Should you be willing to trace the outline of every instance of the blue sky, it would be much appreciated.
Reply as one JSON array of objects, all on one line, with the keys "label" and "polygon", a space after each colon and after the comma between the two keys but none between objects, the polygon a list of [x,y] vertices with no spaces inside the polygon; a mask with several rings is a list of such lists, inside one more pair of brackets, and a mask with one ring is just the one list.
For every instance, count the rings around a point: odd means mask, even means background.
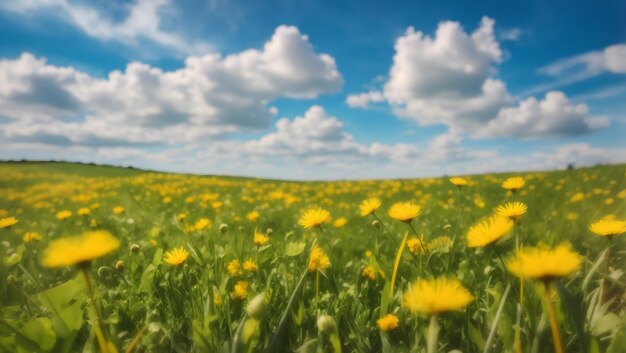
[{"label": "blue sky", "polygon": [[312,1],[185,1],[159,0],[105,1],[30,0],[0,3],[0,159],[59,159],[128,165],[172,171],[304,179],[407,177],[517,170],[563,168],[568,164],[585,165],[626,162],[626,4],[622,1],[524,1],[494,2]]}]

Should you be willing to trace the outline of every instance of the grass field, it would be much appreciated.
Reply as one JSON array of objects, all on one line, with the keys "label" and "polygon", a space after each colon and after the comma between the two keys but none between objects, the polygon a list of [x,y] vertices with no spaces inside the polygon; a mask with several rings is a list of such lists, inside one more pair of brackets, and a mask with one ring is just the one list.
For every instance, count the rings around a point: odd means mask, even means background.
[{"label": "grass field", "polygon": [[[254,179],[166,174],[119,168],[60,163],[0,163],[0,235],[3,262],[0,266],[0,349],[9,352],[351,352],[558,352],[554,334],[556,323],[565,352],[626,352],[625,235],[599,236],[590,231],[590,225],[602,219],[626,219],[626,165],[609,166],[550,172],[466,176],[468,186],[456,187],[447,178],[321,182],[289,182]],[[521,281],[506,269],[517,250],[544,244],[549,247],[568,242],[583,260],[571,273]],[[529,208],[497,241],[485,246],[468,247],[469,228],[495,213],[498,206],[516,200]],[[74,266],[42,265],[51,241],[99,230],[109,231],[120,243],[106,252],[93,243],[55,248],[60,262],[86,256]],[[453,308],[454,295],[420,292],[412,299],[406,296],[419,288],[416,279],[456,278],[474,299]],[[410,224],[390,217],[388,211],[395,202],[411,202],[422,208]],[[298,223],[307,210],[318,208],[329,211],[329,219],[308,229]],[[369,196],[379,198],[383,204],[371,214],[361,216],[359,206]],[[510,176],[522,176],[526,184],[513,192],[503,189],[502,182]],[[411,310],[410,300],[416,305],[428,301],[445,307],[441,310]],[[166,257],[166,252],[182,246],[189,256]],[[554,265],[547,262],[531,264],[540,270]]]}]

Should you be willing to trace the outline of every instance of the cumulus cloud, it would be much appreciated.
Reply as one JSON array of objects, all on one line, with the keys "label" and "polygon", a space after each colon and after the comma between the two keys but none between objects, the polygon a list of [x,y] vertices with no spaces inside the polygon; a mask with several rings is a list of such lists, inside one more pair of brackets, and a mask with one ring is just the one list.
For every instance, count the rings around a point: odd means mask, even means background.
[{"label": "cumulus cloud", "polygon": [[[595,117],[590,114],[586,105],[572,105],[562,92],[550,92],[542,102],[532,97],[518,101],[510,95],[504,82],[494,77],[496,66],[502,59],[503,54],[494,32],[495,21],[484,16],[478,28],[471,33],[466,33],[459,23],[448,21],[439,23],[434,36],[427,35],[410,27],[396,42],[393,62],[388,79],[381,92],[375,91],[347,96],[347,104],[352,107],[367,108],[370,102],[387,101],[398,116],[411,119],[422,125],[443,125],[448,127],[451,134],[467,134],[477,137],[517,137],[528,138],[561,135],[577,135],[608,125],[607,118]],[[614,70],[621,65],[619,48],[607,48],[606,55]],[[552,68],[547,71],[555,74],[558,69]],[[518,36],[522,32],[516,31],[511,36]],[[607,67],[603,60],[601,67]]]},{"label": "cumulus cloud", "polygon": [[[367,152],[367,148],[363,145],[357,143],[352,135],[343,130],[343,125],[337,118],[330,115],[320,106],[314,105],[307,110],[303,116],[298,116],[291,120],[287,118],[280,118],[275,125],[275,131],[267,134],[256,140],[252,140],[235,144],[227,141],[225,147],[229,149],[237,149],[237,154],[245,156],[256,156],[272,158],[281,156],[302,161],[310,158],[320,160],[324,157],[331,160],[341,155],[364,156]],[[223,142],[217,142],[212,147],[223,145]]]},{"label": "cumulus cloud", "polygon": [[199,155],[200,160],[219,161],[220,165],[224,164],[231,165],[235,161],[237,168],[245,169],[252,165],[269,166],[291,166],[295,169],[285,172],[289,175],[300,172],[297,176],[309,179],[323,176],[335,178],[351,178],[358,173],[365,176],[378,176],[407,175],[428,170],[433,173],[437,170],[450,168],[458,163],[466,163],[482,158],[489,158],[495,155],[495,151],[483,150],[469,150],[463,146],[461,137],[457,134],[449,133],[441,135],[426,143],[419,141],[412,143],[379,143],[363,144],[356,141],[352,134],[348,133],[339,119],[331,115],[322,106],[312,106],[302,115],[292,119],[284,118],[278,120],[273,131],[257,139],[244,142],[228,141],[216,141],[208,145]]},{"label": "cumulus cloud", "polygon": [[377,91],[372,91],[358,94],[349,95],[346,100],[347,105],[353,108],[367,108],[370,103],[377,103],[384,102],[385,98],[382,93],[383,92]]},{"label": "cumulus cloud", "polygon": [[224,57],[217,54],[187,57],[183,67],[173,71],[167,71],[139,62],[129,63],[124,71],[113,71],[104,78],[94,77],[70,67],[58,67],[27,53],[14,60],[0,60],[0,112],[11,121],[3,126],[2,132],[8,139],[23,140],[37,138],[52,144],[67,143],[91,145],[150,144],[166,144],[189,143],[227,133],[256,130],[268,127],[277,109],[267,106],[269,102],[278,98],[314,98],[321,94],[336,92],[344,82],[332,56],[316,53],[308,40],[296,27],[280,26],[261,50],[251,49]]},{"label": "cumulus cloud", "polygon": [[533,97],[520,101],[518,106],[500,109],[496,118],[492,120],[483,128],[476,131],[475,135],[479,137],[501,137],[512,136],[524,138],[533,138],[556,135],[579,135],[600,128],[608,126],[608,119],[600,117],[593,117],[589,114],[587,104],[572,104],[563,92],[551,91],[546,94],[544,100],[538,100]]},{"label": "cumulus cloud", "polygon": [[182,53],[198,53],[205,52],[210,48],[207,44],[199,42],[191,42],[182,35],[168,31],[163,29],[163,16],[172,5],[171,0],[137,0],[123,7],[125,17],[119,21],[114,19],[113,14],[108,14],[102,9],[82,3],[71,2],[67,0],[26,0],[24,1],[8,1],[0,3],[0,8],[25,15],[56,16],[74,26],[90,37],[108,41],[116,41],[131,45],[136,44],[141,40],[147,40],[162,46],[174,49]]},{"label": "cumulus cloud", "polygon": [[[502,60],[502,51],[494,33],[495,20],[485,17],[481,20],[479,27],[471,33],[466,33],[458,22],[448,21],[440,22],[433,37],[409,27],[405,33],[396,40],[395,53],[388,80],[384,85],[382,95],[398,115],[415,121],[424,125],[442,124],[462,129],[470,129],[495,116],[499,108],[512,104],[513,100],[502,81],[492,78],[494,66]],[[366,107],[368,102],[383,100],[376,91],[364,94],[348,96],[348,105],[355,107]]]},{"label": "cumulus cloud", "polygon": [[400,115],[414,119],[423,124],[443,124],[467,126],[476,124],[486,119],[495,110],[509,102],[510,98],[503,83],[497,80],[490,79],[494,63],[501,61],[502,53],[499,44],[494,36],[494,21],[484,16],[479,27],[471,34],[466,33],[458,22],[441,22],[433,38],[410,27],[396,42],[393,64],[390,70],[390,77],[384,87],[385,96],[389,102]]}]

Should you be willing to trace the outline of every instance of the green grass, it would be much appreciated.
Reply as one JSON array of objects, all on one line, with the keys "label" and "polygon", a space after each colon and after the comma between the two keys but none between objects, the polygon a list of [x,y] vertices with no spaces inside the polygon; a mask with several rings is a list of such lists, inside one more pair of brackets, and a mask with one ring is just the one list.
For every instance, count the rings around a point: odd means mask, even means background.
[{"label": "green grass", "polygon": [[[323,182],[296,182],[243,178],[168,174],[121,168],[64,163],[1,163],[0,168],[0,218],[15,217],[19,223],[0,230],[2,261],[0,268],[0,349],[9,352],[100,352],[96,337],[97,318],[88,298],[83,277],[76,268],[49,269],[41,265],[42,254],[52,240],[98,229],[107,230],[121,241],[120,249],[94,261],[90,269],[102,310],[106,339],[120,352],[229,352],[238,336],[243,342],[231,351],[264,352],[274,339],[273,351],[336,351],[339,346],[343,352],[426,352],[428,317],[412,314],[402,306],[402,294],[415,279],[446,275],[458,278],[476,299],[463,310],[443,314],[437,319],[440,327],[437,351],[483,352],[490,332],[494,331],[491,352],[513,352],[520,284],[502,266],[496,252],[506,258],[514,254],[515,242],[510,234],[491,247],[474,249],[465,246],[468,227],[493,213],[497,206],[515,199],[529,205],[518,229],[525,246],[569,242],[585,258],[579,272],[555,282],[559,297],[556,308],[566,352],[622,352],[626,350],[625,278],[625,235],[615,236],[607,279],[607,305],[598,306],[598,290],[605,273],[602,258],[609,241],[588,231],[590,224],[608,215],[626,219],[626,165],[605,166],[553,172],[477,175],[468,177],[474,184],[459,191],[445,178]],[[405,250],[400,258],[393,299],[387,296],[398,245],[410,227],[387,216],[387,210],[396,201],[413,201],[423,208],[413,224],[426,241],[445,236],[457,239],[455,247],[431,251],[430,260]],[[521,344],[524,352],[553,352],[552,341],[539,286],[527,280],[524,311],[521,317]],[[320,227],[308,231],[297,224],[302,212],[313,207],[327,208],[333,219]],[[333,266],[319,276],[306,271],[313,240],[327,253]],[[377,212],[384,226],[373,226],[373,216],[360,217],[358,204],[368,196],[378,196],[383,204]],[[245,309],[249,301],[258,293],[267,293],[267,314],[257,319],[245,318]],[[183,245],[191,254],[183,266],[174,267],[162,262],[164,252]],[[253,259],[259,271],[233,276],[227,274],[229,261]],[[528,183],[515,195],[508,194],[499,186],[507,176],[523,176]],[[385,311],[399,316],[398,329],[383,334],[375,322]],[[317,321],[321,314],[331,315],[336,323],[335,331],[318,332]],[[249,283],[247,299],[238,300],[230,296],[237,281]],[[257,248],[252,241],[255,230],[269,234],[269,244]],[[212,228],[199,231],[189,230],[201,217],[211,220]],[[378,274],[373,282],[360,275],[365,266],[373,266]],[[26,232],[39,232],[42,241],[26,243],[21,239]],[[62,210],[72,211],[73,216],[60,222],[55,215]],[[333,222],[342,216],[348,221],[344,227],[333,227]],[[255,223],[245,217],[254,210],[261,215]],[[78,209],[91,208],[89,216],[77,216]],[[508,284],[512,287],[506,300],[500,301]],[[116,215],[112,210],[119,205],[126,211]],[[116,269],[117,261],[124,261],[124,270]],[[187,215],[184,221],[177,220],[180,213]],[[222,224],[228,225],[228,231],[219,231]],[[499,326],[491,329],[497,317]]]}]

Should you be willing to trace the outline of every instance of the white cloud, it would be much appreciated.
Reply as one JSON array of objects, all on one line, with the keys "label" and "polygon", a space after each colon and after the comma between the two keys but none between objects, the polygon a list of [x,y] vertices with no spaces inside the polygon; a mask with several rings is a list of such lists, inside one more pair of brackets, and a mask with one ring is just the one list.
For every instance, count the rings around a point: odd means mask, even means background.
[{"label": "white cloud", "polygon": [[479,137],[503,137],[512,136],[524,138],[534,138],[555,135],[579,135],[595,129],[608,126],[608,119],[599,117],[593,117],[589,114],[587,105],[583,104],[573,105],[563,93],[558,91],[551,91],[546,94],[544,100],[538,100],[533,97],[520,101],[518,106],[500,109],[496,118],[492,120],[483,128],[476,130],[475,135]]},{"label": "white cloud", "polygon": [[203,43],[189,41],[182,35],[163,30],[163,17],[167,10],[173,3],[169,0],[136,0],[130,4],[124,5],[123,10],[126,14],[125,18],[119,21],[113,19],[114,15],[106,13],[103,9],[81,3],[71,2],[67,0],[26,0],[24,1],[7,1],[0,4],[2,8],[25,15],[30,14],[50,16],[57,16],[84,32],[88,36],[102,40],[111,41],[117,41],[131,45],[136,44],[140,40],[149,40],[162,46],[171,48],[182,53],[199,53],[208,51],[209,46]]},{"label": "white cloud", "polygon": [[524,34],[523,30],[517,27],[499,31],[498,38],[502,41],[519,41]]},{"label": "white cloud", "polygon": [[386,101],[381,91],[371,91],[369,92],[359,94],[349,95],[346,100],[347,105],[353,108],[367,108],[370,103],[378,103]]},{"label": "white cloud", "polygon": [[357,142],[345,129],[341,122],[319,106],[312,106],[302,115],[292,119],[282,118],[276,124],[274,130],[257,139],[245,141],[219,140],[154,149],[135,145],[129,146],[86,146],[76,145],[62,146],[48,145],[38,141],[4,143],[0,135],[0,158],[12,158],[16,156],[39,159],[60,159],[89,162],[108,163],[182,172],[241,175],[287,179],[347,179],[432,176],[503,171],[543,170],[564,168],[571,163],[580,166],[601,163],[626,163],[626,150],[622,148],[607,148],[595,147],[588,144],[568,144],[541,151],[512,154],[502,153],[497,150],[471,149],[463,146],[461,135],[451,132],[437,136],[425,144],[415,143],[403,143],[387,144],[378,142],[367,145]]},{"label": "white cloud", "polygon": [[[512,104],[513,100],[502,81],[491,78],[494,71],[494,65],[502,60],[502,51],[494,34],[494,20],[484,16],[479,26],[473,33],[466,33],[458,22],[447,21],[439,23],[434,38],[410,27],[395,43],[395,53],[388,81],[384,85],[383,96],[399,116],[411,119],[423,125],[442,124],[463,130],[472,128],[495,116],[500,107]],[[365,107],[372,98],[381,99],[371,93],[362,95],[352,95],[348,97],[348,104],[355,107]]]},{"label": "white cloud", "polygon": [[490,159],[488,165],[482,164],[468,164],[465,172],[472,173],[499,172],[564,169],[571,164],[576,167],[589,166],[600,164],[609,164],[622,163],[626,162],[626,149],[622,148],[616,148],[596,147],[586,143],[574,143],[561,145],[549,150],[522,153],[507,156],[503,155]]},{"label": "white cloud", "polygon": [[[542,102],[533,97],[518,101],[510,95],[504,82],[494,77],[495,67],[502,59],[502,51],[494,33],[495,20],[483,16],[479,27],[471,33],[466,33],[458,22],[440,22],[433,38],[410,27],[395,43],[395,53],[388,81],[384,84],[383,93],[376,91],[348,96],[347,102],[350,107],[367,108],[369,102],[384,100],[390,104],[397,116],[413,120],[422,125],[443,125],[448,127],[451,134],[468,134],[475,137],[512,137],[531,138],[560,135],[564,136],[582,134],[608,125],[608,118],[595,117],[590,114],[586,105],[572,105],[562,92],[550,92]],[[599,62],[596,53],[583,59],[597,70],[606,67],[604,56],[615,70],[621,66],[621,49],[611,47]],[[545,69],[547,73],[556,74],[561,69],[557,66]],[[516,31],[509,36],[518,36],[522,32]]]},{"label": "white cloud", "polygon": [[191,143],[226,133],[255,130],[268,127],[277,108],[266,106],[269,102],[281,97],[294,98],[314,98],[321,94],[336,92],[344,83],[332,56],[316,53],[306,37],[294,27],[280,26],[262,50],[252,49],[223,57],[217,54],[187,57],[184,67],[173,71],[166,71],[138,62],[129,63],[124,71],[113,71],[105,78],[94,77],[70,67],[58,67],[27,53],[14,60],[0,60],[0,112],[11,121],[4,125],[1,134],[12,140],[40,140],[60,144],[106,145]]},{"label": "white cloud", "polygon": [[268,134],[257,140],[249,141],[243,144],[243,153],[249,155],[271,156],[279,155],[297,158],[302,158],[327,156],[332,159],[339,154],[361,155],[367,153],[366,147],[355,142],[352,135],[343,131],[343,124],[335,117],[330,116],[322,107],[316,105],[309,108],[303,116],[299,116],[292,120],[283,117],[275,123],[276,131]]},{"label": "white cloud", "polygon": [[539,84],[528,89],[522,92],[522,95],[531,95],[566,86],[608,73],[615,74],[622,74],[626,73],[626,44],[616,44],[608,47],[602,50],[593,51],[562,59],[556,61],[539,69],[538,72],[555,80]]},{"label": "white cloud", "polygon": [[607,71],[615,73],[626,73],[626,44],[622,44],[620,45],[615,45],[607,47],[603,52],[604,56],[604,64],[607,70]]}]

